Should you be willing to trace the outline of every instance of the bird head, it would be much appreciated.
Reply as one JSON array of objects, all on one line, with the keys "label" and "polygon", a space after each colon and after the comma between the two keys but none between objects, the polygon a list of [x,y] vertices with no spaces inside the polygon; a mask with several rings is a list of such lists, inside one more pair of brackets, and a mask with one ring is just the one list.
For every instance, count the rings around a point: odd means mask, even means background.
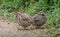
[{"label": "bird head", "polygon": [[42,11],[41,10],[38,14],[38,15],[45,16],[45,13]]},{"label": "bird head", "polygon": [[16,15],[21,15],[20,11],[18,10],[16,11],[15,12]]}]

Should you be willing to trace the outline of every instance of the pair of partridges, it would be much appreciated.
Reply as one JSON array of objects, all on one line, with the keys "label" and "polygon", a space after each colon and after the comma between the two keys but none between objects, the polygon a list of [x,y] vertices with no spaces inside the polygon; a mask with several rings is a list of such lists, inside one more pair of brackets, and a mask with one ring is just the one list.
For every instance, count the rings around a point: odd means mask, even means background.
[{"label": "pair of partridges", "polygon": [[30,15],[26,13],[22,13],[18,11],[16,13],[16,19],[17,23],[25,29],[27,29],[25,28],[31,25],[36,26],[38,27],[36,28],[38,28],[43,25],[44,25],[47,20],[47,18],[44,12],[42,11],[41,11],[36,14],[32,16],[30,16]]}]

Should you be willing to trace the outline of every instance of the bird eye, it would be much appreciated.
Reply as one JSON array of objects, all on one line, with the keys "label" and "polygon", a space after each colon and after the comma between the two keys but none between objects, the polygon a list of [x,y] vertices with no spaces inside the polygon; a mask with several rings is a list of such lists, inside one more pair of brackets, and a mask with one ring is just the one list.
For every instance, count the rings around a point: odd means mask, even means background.
[{"label": "bird eye", "polygon": [[43,16],[45,16],[45,14],[40,14]]}]

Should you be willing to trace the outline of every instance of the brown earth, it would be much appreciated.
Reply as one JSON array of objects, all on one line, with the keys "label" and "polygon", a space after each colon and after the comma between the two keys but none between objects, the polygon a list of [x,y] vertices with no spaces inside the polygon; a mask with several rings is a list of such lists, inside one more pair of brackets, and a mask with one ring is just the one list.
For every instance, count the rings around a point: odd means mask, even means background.
[{"label": "brown earth", "polygon": [[48,29],[40,29],[28,30],[18,30],[17,27],[17,23],[4,21],[5,20],[0,19],[0,37],[54,37],[53,34],[50,34]]}]

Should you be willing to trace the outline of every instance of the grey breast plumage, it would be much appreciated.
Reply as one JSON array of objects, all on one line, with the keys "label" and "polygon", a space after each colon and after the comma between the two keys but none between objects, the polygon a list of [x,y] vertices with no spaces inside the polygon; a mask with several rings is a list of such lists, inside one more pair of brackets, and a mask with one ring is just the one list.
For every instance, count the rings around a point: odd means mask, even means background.
[{"label": "grey breast plumage", "polygon": [[47,20],[47,18],[44,12],[42,11],[38,12],[37,14],[33,15],[32,19],[34,20],[35,24],[35,26],[40,26],[44,25]]}]

